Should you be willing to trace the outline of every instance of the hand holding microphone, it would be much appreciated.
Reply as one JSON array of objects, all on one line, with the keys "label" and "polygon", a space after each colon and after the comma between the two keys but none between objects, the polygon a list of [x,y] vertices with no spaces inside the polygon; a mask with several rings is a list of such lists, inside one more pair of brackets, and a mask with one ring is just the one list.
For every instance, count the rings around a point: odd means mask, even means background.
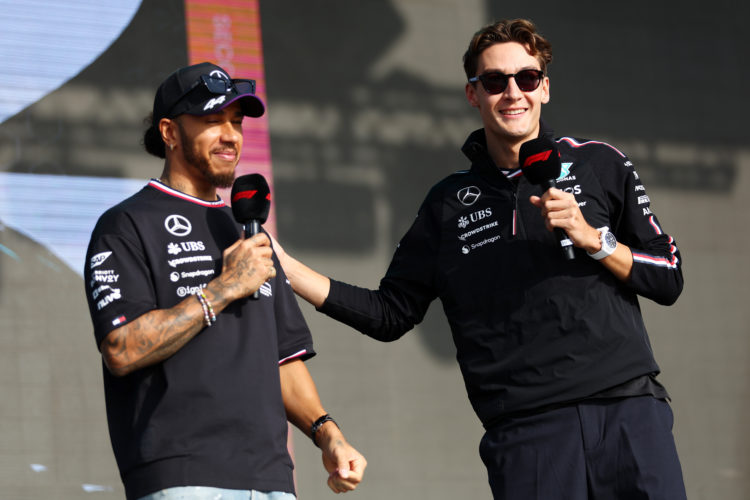
[{"label": "hand holding microphone", "polygon": [[[261,225],[266,222],[270,210],[271,198],[269,185],[263,176],[257,173],[240,176],[234,182],[231,193],[232,210],[235,220],[244,225],[244,234],[246,239],[259,233]],[[276,273],[275,268],[271,267],[269,277],[274,278]],[[259,293],[257,289],[252,295],[253,299],[259,299]]]},{"label": "hand holding microphone", "polygon": [[[561,166],[559,153],[553,141],[546,137],[541,137],[522,143],[519,155],[519,162],[525,177],[533,184],[542,186],[548,190],[556,187],[556,179],[560,176]],[[554,227],[554,232],[560,244],[564,256],[568,261],[575,258],[573,247],[573,242],[561,227]],[[542,208],[542,201],[540,200],[536,204],[532,198],[534,205]]]}]

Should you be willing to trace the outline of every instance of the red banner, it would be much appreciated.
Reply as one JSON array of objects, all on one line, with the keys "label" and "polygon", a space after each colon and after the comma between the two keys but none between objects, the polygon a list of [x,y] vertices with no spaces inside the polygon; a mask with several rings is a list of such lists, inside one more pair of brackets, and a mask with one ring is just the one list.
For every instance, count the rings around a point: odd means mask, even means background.
[{"label": "red banner", "polygon": [[[186,24],[189,63],[212,62],[224,68],[232,78],[250,78],[256,80],[256,93],[266,105],[266,113],[260,118],[246,117],[243,121],[243,147],[239,164],[236,170],[236,176],[252,173],[259,173],[265,177],[271,189],[273,200],[273,185],[268,124],[268,114],[258,0],[185,0]],[[275,212],[272,205],[269,217],[263,227],[276,235]],[[294,459],[291,428],[289,428],[288,449]],[[220,191],[221,197],[226,201],[230,200],[230,189]]]},{"label": "red banner", "polygon": [[[193,64],[205,61],[212,62],[222,67],[234,78],[250,78],[256,80],[256,94],[267,104],[260,23],[259,0],[185,0],[186,24],[189,63]],[[265,115],[259,118],[246,118],[243,122],[243,147],[241,157],[236,172],[237,176],[250,173],[259,173],[266,178],[273,193],[273,186],[268,125],[268,106]],[[264,227],[275,234],[275,219],[273,206],[269,218]],[[228,191],[220,193],[223,199],[230,200]]]}]

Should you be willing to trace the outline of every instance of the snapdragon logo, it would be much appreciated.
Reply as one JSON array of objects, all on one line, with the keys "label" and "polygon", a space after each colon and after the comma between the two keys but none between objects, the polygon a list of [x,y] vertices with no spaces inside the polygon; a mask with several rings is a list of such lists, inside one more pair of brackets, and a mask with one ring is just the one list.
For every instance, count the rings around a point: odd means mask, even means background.
[{"label": "snapdragon logo", "polygon": [[501,239],[501,235],[492,236],[487,238],[480,242],[471,244],[463,245],[461,248],[461,253],[465,255],[469,254],[471,251],[489,244],[493,244]]}]

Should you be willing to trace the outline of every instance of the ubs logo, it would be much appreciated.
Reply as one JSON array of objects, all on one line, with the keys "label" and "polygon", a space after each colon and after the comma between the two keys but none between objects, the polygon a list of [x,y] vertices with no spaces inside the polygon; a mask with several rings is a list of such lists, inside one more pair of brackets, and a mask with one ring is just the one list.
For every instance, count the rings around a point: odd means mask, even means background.
[{"label": "ubs logo", "polygon": [[457,195],[458,199],[463,205],[468,206],[472,205],[480,198],[481,192],[478,187],[474,186],[470,186],[462,189],[458,191]]},{"label": "ubs logo", "polygon": [[192,228],[191,224],[188,219],[180,215],[174,214],[167,217],[164,222],[165,227],[169,233],[175,236],[181,237],[190,234]]}]

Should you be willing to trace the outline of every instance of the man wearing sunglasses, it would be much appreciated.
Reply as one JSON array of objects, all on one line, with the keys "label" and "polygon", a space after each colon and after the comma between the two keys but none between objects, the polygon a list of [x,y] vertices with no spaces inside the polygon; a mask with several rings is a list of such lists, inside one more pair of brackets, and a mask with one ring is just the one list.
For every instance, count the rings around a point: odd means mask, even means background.
[{"label": "man wearing sunglasses", "polygon": [[[556,139],[541,118],[542,106],[551,99],[547,66],[552,59],[550,45],[528,20],[511,20],[489,25],[475,34],[464,56],[467,101],[479,111],[484,127],[472,133],[462,148],[472,167],[441,180],[427,195],[411,228],[401,240],[378,291],[359,288],[324,277],[277,249],[295,291],[324,313],[380,341],[394,341],[422,320],[431,301],[439,297],[451,328],[470,401],[486,432],[479,447],[495,499],[684,499],[686,495],[672,433],[672,415],[666,390],[654,379],[659,370],[652,353],[638,303],[638,294],[667,306],[677,300],[683,285],[680,255],[673,240],[661,228],[633,165],[619,150],[601,142],[564,137]],[[518,162],[522,143],[547,137],[562,162],[555,189],[531,184]],[[563,259],[553,229],[563,229],[574,247],[573,260]]]},{"label": "man wearing sunglasses", "polygon": [[[330,488],[337,493],[353,490],[361,480],[367,462],[348,442],[323,407],[304,361],[315,355],[311,336],[265,233],[241,239],[241,228],[217,193],[217,188],[231,186],[243,144],[242,125],[244,116],[259,117],[265,112],[252,80],[233,80],[217,65],[202,63],[177,70],[163,82],[156,93],[150,125],[143,138],[146,151],[166,161],[160,179],[152,179],[141,191],[104,213],[92,233],[84,273],[86,289],[96,340],[102,355],[105,396],[111,442],[128,499],[235,499],[282,500],[294,498],[293,464],[287,449],[287,419],[304,431],[321,450]],[[258,300],[248,299],[258,289]]]}]

